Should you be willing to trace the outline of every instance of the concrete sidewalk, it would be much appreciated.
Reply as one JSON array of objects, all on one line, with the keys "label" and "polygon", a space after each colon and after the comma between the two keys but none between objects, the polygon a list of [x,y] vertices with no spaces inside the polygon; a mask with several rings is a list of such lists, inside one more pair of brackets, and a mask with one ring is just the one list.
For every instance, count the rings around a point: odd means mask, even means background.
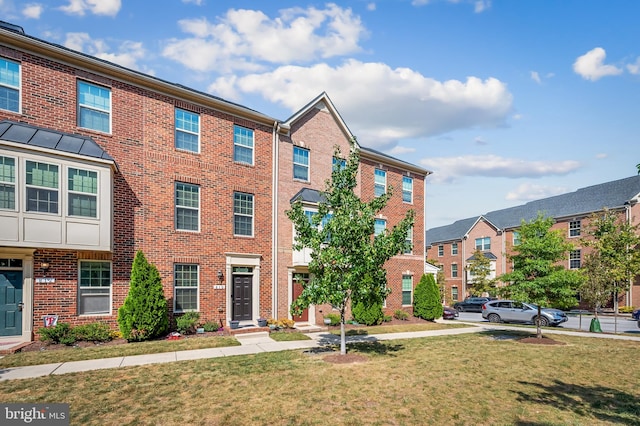
[{"label": "concrete sidewalk", "polygon": [[[182,361],[244,355],[278,351],[323,348],[340,343],[340,337],[326,332],[320,332],[308,333],[310,340],[278,342],[270,338],[268,332],[264,332],[241,334],[235,336],[241,346],[191,350],[80,361],[0,369],[0,381],[41,377],[49,375],[58,375],[77,372]],[[511,330],[524,331],[529,330],[534,334],[536,329],[531,329],[493,324],[463,323],[470,327],[429,331],[407,332],[374,335],[348,336],[347,343],[384,341],[401,339],[463,334],[493,330]],[[636,341],[640,343],[640,337],[632,336],[597,333],[576,332],[545,328],[543,334],[563,334],[581,337],[602,338]]]}]

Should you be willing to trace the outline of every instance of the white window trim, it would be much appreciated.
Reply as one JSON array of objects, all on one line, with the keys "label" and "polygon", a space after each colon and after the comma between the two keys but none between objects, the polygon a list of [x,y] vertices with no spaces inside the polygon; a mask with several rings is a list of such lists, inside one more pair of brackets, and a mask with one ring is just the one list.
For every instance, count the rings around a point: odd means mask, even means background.
[{"label": "white window trim", "polygon": [[[202,216],[201,205],[201,189],[200,185],[180,181],[176,181],[174,184],[174,225],[174,229],[177,231],[184,232],[199,233],[201,229],[201,220]],[[195,187],[198,189],[198,207],[194,208],[189,206],[179,206],[177,200],[177,193],[178,189],[177,187],[179,184],[184,185]],[[179,208],[198,212],[198,226],[196,230],[178,228],[178,210]]]},{"label": "white window trim", "polygon": [[[374,221],[374,236],[383,235],[385,232],[387,228],[387,222],[385,219],[379,218],[375,218]],[[381,222],[385,225],[384,226],[381,231],[381,232],[376,234],[375,231],[375,223],[378,223]]]},{"label": "white window trim", "polygon": [[[374,171],[374,196],[380,196],[387,193],[387,171],[383,169],[379,168],[375,168]],[[375,187],[380,184],[376,183],[376,171],[380,171],[384,173],[384,192],[380,195],[375,195]]]},{"label": "white window trim", "polygon": [[407,235],[405,241],[411,242],[410,243],[411,247],[409,250],[405,250],[402,254],[409,255],[413,254],[413,250],[414,246],[413,242],[414,240],[414,229],[412,225],[408,230]]},{"label": "white window trim", "polygon": [[[97,260],[81,259],[78,261],[77,278],[77,292],[76,311],[78,316],[85,317],[89,317],[108,316],[112,315],[113,311],[113,262],[108,260]],[[81,285],[81,267],[82,263],[109,263],[110,269],[109,301],[109,308],[108,312],[102,313],[90,313],[88,314],[80,313],[81,288],[83,288]],[[86,288],[93,288],[91,287],[83,287]]]},{"label": "white window trim", "polygon": [[401,277],[401,302],[403,302],[403,295],[405,291],[402,285],[404,280],[404,277],[410,277],[411,281],[411,285],[410,296],[411,303],[410,304],[406,304],[402,303],[402,306],[405,307],[412,306],[413,304],[413,296],[414,290],[413,275],[409,274],[402,274]]},{"label": "white window trim", "polygon": [[[201,269],[199,264],[191,263],[174,263],[173,268],[173,309],[174,313],[200,312],[200,299],[201,277],[200,275]],[[178,288],[183,289],[191,289],[195,287],[191,286],[182,286],[178,287],[176,284],[176,277],[175,279],[176,267],[176,266],[180,265],[192,265],[196,266],[197,279],[196,294],[196,308],[187,310],[177,310],[177,301],[176,292]]]},{"label": "white window trim", "polygon": [[[573,221],[569,221],[568,228],[568,234],[569,238],[578,238],[581,236],[581,232],[582,228],[581,220],[571,220]],[[578,224],[578,226],[576,227],[572,227],[573,222]],[[577,231],[577,235],[572,235],[572,231]]]},{"label": "white window trim", "polygon": [[23,94],[22,85],[23,80],[22,75],[22,63],[18,61],[12,60],[5,57],[1,57],[1,59],[10,62],[17,64],[18,66],[19,84],[17,88],[13,86],[6,84],[0,83],[1,86],[9,88],[18,91],[18,111],[14,111],[7,109],[0,109],[3,111],[14,114],[22,114],[22,92]]},{"label": "white window trim", "polygon": [[[233,157],[233,161],[238,164],[242,164],[247,165],[254,166],[255,162],[255,130],[240,125],[234,124],[233,131],[233,142],[234,148]],[[251,162],[249,163],[243,161],[239,161],[235,159],[235,147],[238,146],[246,149],[250,148],[246,146],[241,144],[236,143],[235,136],[235,128],[240,128],[252,131],[252,136],[251,157]]]},{"label": "white window trim", "polygon": [[[256,209],[255,194],[247,193],[237,191],[233,193],[233,215],[234,219],[233,224],[233,235],[237,237],[241,237],[250,238],[254,237],[255,233],[255,213]],[[250,195],[252,198],[252,214],[248,215],[240,213],[235,213],[235,194],[241,194]],[[251,235],[239,234],[236,233],[235,224],[235,215],[246,217],[251,217]]]},{"label": "white window trim", "polygon": [[[452,243],[451,246],[451,255],[458,255],[458,254],[459,249],[457,243]],[[454,250],[454,246],[455,248],[455,253]]]},{"label": "white window trim", "polygon": [[[580,249],[578,249],[570,251],[569,256],[568,266],[570,270],[577,270],[581,268],[582,266],[582,253]],[[577,261],[580,265],[577,267],[573,267],[572,264],[573,261]],[[577,258],[572,257],[574,253],[578,254]]]},{"label": "white window trim", "polygon": [[[458,264],[456,263],[452,263],[451,266],[451,278],[459,278],[459,271]],[[454,268],[455,270],[455,276],[454,273]]]},{"label": "white window trim", "polygon": [[[403,203],[409,204],[413,204],[414,198],[414,192],[413,188],[414,180],[412,177],[407,176],[403,176],[402,185],[403,183],[402,192],[403,196],[402,199]],[[407,192],[410,192],[410,201],[405,201],[404,198],[404,191],[405,193],[404,186],[404,180],[408,178],[411,182],[411,190]]]},{"label": "white window trim", "polygon": [[[174,111],[174,121],[175,131],[176,137],[178,132],[180,132],[197,136],[197,147],[195,151],[185,148],[177,147],[177,137],[174,138],[174,145],[176,149],[180,151],[198,154],[201,152],[201,136],[200,132],[201,126],[201,118],[200,114],[181,108],[176,107]],[[194,132],[184,129],[178,128],[177,124],[177,120],[175,115],[178,110],[194,115],[198,118],[198,132]]]},{"label": "white window trim", "polygon": [[[90,82],[90,81],[78,79],[76,83],[77,111],[76,110],[77,118],[77,127],[88,130],[105,134],[112,134],[113,103],[113,91],[111,87],[101,85]],[[83,106],[80,102],[80,84],[81,82],[86,84],[108,90],[110,95],[109,98],[109,110],[103,110],[90,106]],[[108,113],[109,119],[109,128],[107,132],[100,130],[87,127],[83,127],[80,123],[80,115],[81,108],[86,108],[91,110],[103,112]]]},{"label": "white window trim", "polygon": [[14,195],[15,199],[14,202],[14,208],[10,209],[0,208],[0,210],[10,212],[16,212],[20,210],[21,191],[19,183],[21,182],[20,175],[20,161],[18,157],[7,155],[0,153],[0,157],[10,158],[14,160],[14,176],[15,178],[13,182],[5,181],[0,181],[0,184],[5,185],[12,185],[14,189]]},{"label": "white window trim", "polygon": [[437,248],[437,253],[438,257],[443,257],[444,255],[444,245],[438,245]]},{"label": "white window trim", "polygon": [[[303,179],[295,176],[295,172],[293,178],[295,181],[310,182],[311,166],[311,153],[309,149],[302,147],[298,146],[294,146],[292,154],[293,156],[292,160],[293,164],[293,168],[292,172],[294,172],[296,166],[302,167],[306,167],[307,173],[307,178]],[[307,152],[308,154],[307,159],[308,157],[308,164],[302,164],[295,161],[295,154],[296,148]]]},{"label": "white window trim", "polygon": [[[99,220],[100,218],[100,196],[101,191],[100,184],[101,186],[100,171],[89,168],[76,166],[65,166],[64,169],[65,174],[64,179],[65,196],[66,212],[67,216],[77,218]],[[97,186],[96,186],[96,194],[78,191],[72,191],[69,187],[68,181],[70,176],[69,169],[75,169],[80,171],[84,171],[96,173]],[[96,217],[77,215],[72,215],[69,203],[71,194],[77,194],[94,196],[96,200]]]},{"label": "white window trim", "polygon": [[[63,217],[64,204],[67,199],[66,196],[67,190],[63,190],[63,185],[66,189],[66,186],[64,169],[61,163],[50,161],[47,159],[38,159],[28,158],[24,157],[22,161],[24,174],[22,184],[20,187],[21,191],[24,191],[24,198],[22,211],[26,214],[34,214],[52,216]],[[27,184],[27,161],[38,163],[53,165],[58,167],[58,185],[55,189],[53,188]],[[47,212],[43,212],[35,210],[28,210],[28,201],[27,190],[30,188],[41,189],[49,191],[55,190],[58,194],[58,208],[56,213]]]}]

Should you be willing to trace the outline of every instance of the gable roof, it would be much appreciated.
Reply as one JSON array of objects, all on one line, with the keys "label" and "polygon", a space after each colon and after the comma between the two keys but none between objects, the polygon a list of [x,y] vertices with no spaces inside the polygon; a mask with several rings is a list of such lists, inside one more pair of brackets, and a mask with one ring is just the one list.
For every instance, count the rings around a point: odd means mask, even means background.
[{"label": "gable roof", "polygon": [[69,134],[48,129],[8,120],[0,121],[0,139],[6,141],[12,142],[28,146],[34,148],[43,148],[53,150],[63,154],[72,154],[95,159],[105,160],[115,165],[115,160],[91,138],[86,136],[75,134]]},{"label": "gable roof", "polygon": [[304,188],[299,191],[291,198],[290,203],[294,204],[294,202],[299,200],[303,202],[303,203],[318,204],[321,202],[325,201],[325,198],[320,191],[308,188]]},{"label": "gable roof", "polygon": [[548,217],[561,218],[574,216],[583,217],[595,212],[601,211],[605,208],[616,209],[635,204],[640,201],[640,175],[639,175],[578,189],[573,192],[533,201],[517,206],[490,212],[483,215],[459,220],[450,225],[433,228],[426,231],[426,240],[427,246],[442,242],[461,240],[475,224],[479,219],[483,218],[500,230],[520,227],[522,221],[529,221],[536,218],[539,212]]}]

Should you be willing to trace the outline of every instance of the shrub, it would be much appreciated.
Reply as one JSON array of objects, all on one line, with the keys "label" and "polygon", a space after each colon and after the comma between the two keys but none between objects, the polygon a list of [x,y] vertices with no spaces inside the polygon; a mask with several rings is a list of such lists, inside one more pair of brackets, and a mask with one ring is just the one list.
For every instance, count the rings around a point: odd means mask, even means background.
[{"label": "shrub", "polygon": [[393,317],[400,320],[408,320],[409,316],[409,315],[406,311],[399,309],[394,312]]},{"label": "shrub", "polygon": [[40,340],[45,342],[49,342],[59,344],[72,345],[76,340],[71,328],[70,324],[66,323],[58,323],[56,326],[50,327],[41,328],[37,331],[40,335]]},{"label": "shrub", "polygon": [[203,327],[205,332],[214,332],[218,330],[219,328],[219,324],[215,322],[211,321],[204,323]]},{"label": "shrub", "polygon": [[631,313],[636,309],[632,306],[625,306],[623,307],[619,307],[619,312],[622,313]]},{"label": "shrub", "polygon": [[91,323],[77,326],[72,329],[72,333],[73,333],[77,340],[83,341],[100,342],[106,342],[112,340],[111,332],[110,328],[107,324],[99,322]]},{"label": "shrub", "polygon": [[325,317],[331,320],[330,324],[328,325],[334,326],[339,325],[341,320],[341,318],[339,314],[334,313],[330,313],[325,316]]},{"label": "shrub", "polygon": [[148,263],[143,253],[138,250],[133,263],[129,291],[123,305],[119,308],[117,321],[123,337],[129,341],[137,341],[148,340],[165,334],[169,328],[167,304],[160,276],[156,267]]},{"label": "shrub", "polygon": [[391,315],[389,315],[385,314],[383,317],[383,322],[391,322],[393,318]]},{"label": "shrub", "polygon": [[182,334],[194,334],[196,331],[196,327],[198,323],[200,316],[199,312],[187,312],[177,317],[176,318],[176,327],[178,332]]},{"label": "shrub", "polygon": [[382,303],[373,303],[371,304],[358,301],[353,304],[352,309],[352,314],[355,320],[359,323],[364,324],[369,326],[381,324],[383,319],[384,314],[382,310]]},{"label": "shrub", "polygon": [[443,316],[443,308],[440,297],[440,292],[437,286],[434,278],[432,274],[423,274],[418,285],[416,287],[414,293],[414,298],[413,315],[428,320],[432,321]]}]

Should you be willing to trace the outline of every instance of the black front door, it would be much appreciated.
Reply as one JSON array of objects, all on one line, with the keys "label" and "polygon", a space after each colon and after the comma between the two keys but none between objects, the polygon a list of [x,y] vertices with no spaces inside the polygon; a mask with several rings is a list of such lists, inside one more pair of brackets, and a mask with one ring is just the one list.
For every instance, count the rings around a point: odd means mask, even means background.
[{"label": "black front door", "polygon": [[22,271],[6,271],[0,271],[0,336],[12,336],[22,334]]},{"label": "black front door", "polygon": [[252,275],[233,275],[233,292],[232,296],[233,304],[232,320],[252,320]]}]

